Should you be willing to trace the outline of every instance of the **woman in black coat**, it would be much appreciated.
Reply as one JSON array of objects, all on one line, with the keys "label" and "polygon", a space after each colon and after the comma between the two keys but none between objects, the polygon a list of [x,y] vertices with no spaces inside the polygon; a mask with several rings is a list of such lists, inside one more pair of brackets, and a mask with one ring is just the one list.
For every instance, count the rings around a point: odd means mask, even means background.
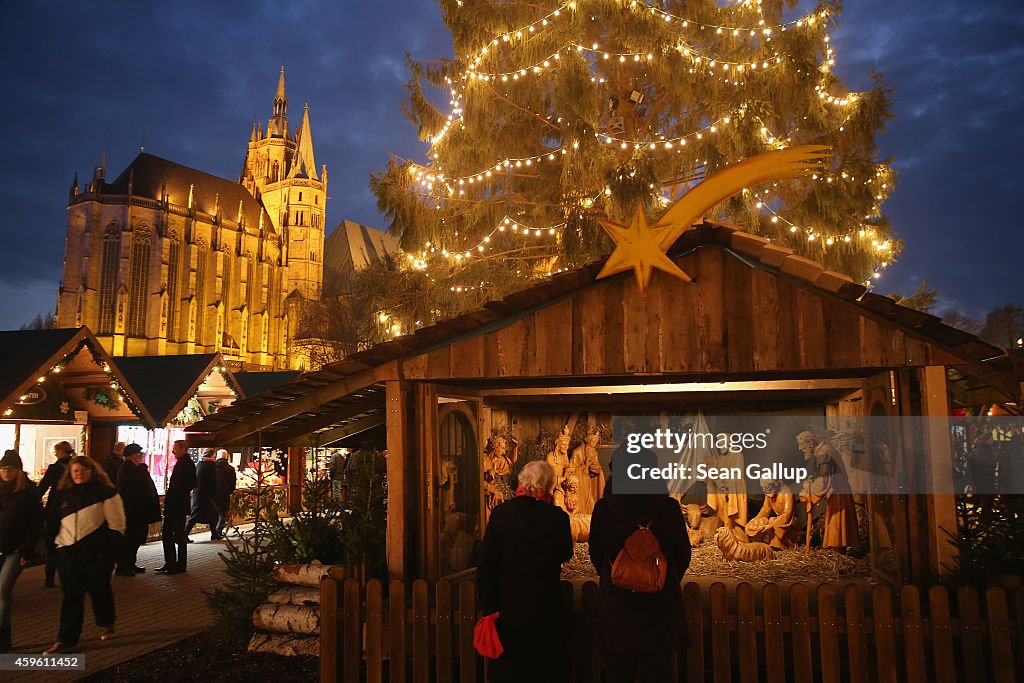
[{"label": "woman in black coat", "polygon": [[478,578],[480,606],[485,616],[498,612],[497,632],[504,651],[489,667],[489,680],[495,683],[527,681],[561,683],[567,680],[566,653],[566,629],[568,618],[564,611],[560,588],[561,565],[573,556],[573,548],[568,515],[552,503],[551,494],[554,484],[554,474],[547,462],[535,461],[527,464],[519,474],[519,486],[515,498],[497,506],[491,513],[480,551]]},{"label": "woman in black coat", "polygon": [[136,565],[138,548],[146,542],[150,524],[161,520],[160,500],[154,482],[145,463],[143,449],[139,444],[133,443],[126,446],[123,451],[124,460],[118,472],[117,490],[123,501],[126,519],[126,529],[124,542],[118,558],[116,574],[120,576],[131,576],[146,570]]},{"label": "woman in black coat", "polygon": [[[638,678],[642,683],[675,680],[676,653],[684,636],[682,593],[680,583],[690,562],[691,552],[684,519],[679,504],[666,494],[614,494],[615,469],[603,496],[595,506],[592,517],[589,543],[590,557],[600,577],[599,639],[609,683],[632,683]],[[664,587],[660,592],[648,593],[635,592],[612,585],[611,568],[626,540],[641,525],[648,526],[657,539],[667,562],[667,573]],[[637,462],[640,456],[629,455],[620,447],[613,456],[613,463]],[[648,451],[646,455],[654,461],[655,455]]]},{"label": "woman in black coat", "polygon": [[36,546],[42,534],[43,511],[36,485],[28,479],[22,468],[21,458],[15,450],[7,450],[0,460],[0,653],[7,653],[12,647],[11,616],[13,587],[22,570],[35,553]]}]

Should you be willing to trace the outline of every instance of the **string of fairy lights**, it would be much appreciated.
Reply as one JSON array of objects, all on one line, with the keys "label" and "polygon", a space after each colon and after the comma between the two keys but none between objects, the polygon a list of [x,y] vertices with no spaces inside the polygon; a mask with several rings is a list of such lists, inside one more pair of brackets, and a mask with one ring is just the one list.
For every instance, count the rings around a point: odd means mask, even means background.
[{"label": "string of fairy lights", "polygon": [[[439,146],[456,124],[461,127],[468,88],[473,82],[507,83],[556,69],[563,56],[575,52],[599,62],[640,63],[651,62],[660,56],[653,52],[620,52],[604,48],[598,43],[567,43],[538,61],[512,70],[489,70],[482,65],[509,43],[535,38],[577,10],[577,2],[567,2],[525,25],[497,34],[474,54],[466,54],[462,72],[445,79],[449,87],[451,109],[440,129],[430,139],[428,154],[430,166],[406,160],[411,182],[440,209],[443,201],[465,195],[471,187],[512,175],[535,171],[534,167],[562,163],[562,157],[579,147],[579,140],[527,156],[507,157],[474,172],[449,173],[440,163]],[[820,8],[796,19],[769,24],[765,21],[760,0],[743,0],[732,9],[753,8],[759,18],[756,26],[741,21],[719,24],[696,21],[641,0],[622,1],[622,9],[648,13],[680,28],[769,43],[777,34],[796,28],[820,26],[824,30],[830,12]],[[463,266],[493,250],[499,234],[518,235],[528,239],[523,246],[545,237],[558,239],[567,221],[545,226],[531,226],[507,214],[473,246],[457,249],[430,242],[408,256],[408,266],[417,270],[428,270],[433,257],[443,256],[449,267]],[[867,285],[881,276],[881,272],[891,261],[892,242],[878,239],[877,231],[868,224],[837,234],[826,234],[814,228],[798,226],[771,207],[771,189],[752,193],[758,209],[765,209],[768,221],[788,226],[790,234],[799,234],[822,250],[856,240],[870,240],[879,260]],[[689,143],[710,138],[728,127],[738,112],[732,112],[682,134],[656,134],[638,139],[615,132],[593,132],[597,142],[624,150],[661,150],[681,153]],[[673,51],[691,61],[689,72],[716,75],[740,87],[743,76],[780,65],[788,55],[778,51],[747,61],[724,60],[681,39]],[[837,130],[841,131],[863,97],[858,93],[831,94],[826,81],[835,62],[835,52],[826,33],[824,58],[820,65],[821,79],[814,89],[823,105],[848,109]],[[787,147],[798,128],[779,138],[763,125],[760,131],[767,149]],[[857,182],[853,174],[842,170],[813,175],[812,182]],[[588,208],[603,195],[612,194],[607,186],[600,192],[579,202]],[[451,291],[456,294],[483,288],[487,283],[481,281],[479,286],[452,285]],[[877,184],[884,167],[879,166],[874,177],[860,180],[865,185]],[[662,195],[656,198],[663,204],[671,204],[671,199]],[[542,119],[546,118],[517,104],[518,108]],[[880,210],[876,204],[871,210],[876,216]],[[591,80],[604,82],[597,74]]]}]

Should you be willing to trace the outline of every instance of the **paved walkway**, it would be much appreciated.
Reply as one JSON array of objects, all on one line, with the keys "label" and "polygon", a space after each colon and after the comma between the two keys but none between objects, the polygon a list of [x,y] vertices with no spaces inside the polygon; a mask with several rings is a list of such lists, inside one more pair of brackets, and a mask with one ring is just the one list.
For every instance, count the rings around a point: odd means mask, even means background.
[{"label": "paved walkway", "polygon": [[[138,563],[148,570],[133,577],[112,577],[117,617],[115,638],[104,642],[99,639],[100,630],[95,624],[87,597],[85,624],[79,646],[74,652],[85,656],[86,672],[68,673],[42,672],[23,673],[0,672],[0,681],[65,681],[104,669],[166,646],[206,629],[213,622],[202,589],[211,590],[223,580],[223,562],[218,556],[225,543],[209,541],[209,533],[193,534],[194,543],[188,546],[188,573],[168,576],[152,571],[164,563],[160,541],[150,542],[139,550]],[[23,571],[15,587],[13,617],[14,652],[39,654],[53,643],[57,632],[61,595],[60,587],[44,589],[44,569],[40,566]]]}]

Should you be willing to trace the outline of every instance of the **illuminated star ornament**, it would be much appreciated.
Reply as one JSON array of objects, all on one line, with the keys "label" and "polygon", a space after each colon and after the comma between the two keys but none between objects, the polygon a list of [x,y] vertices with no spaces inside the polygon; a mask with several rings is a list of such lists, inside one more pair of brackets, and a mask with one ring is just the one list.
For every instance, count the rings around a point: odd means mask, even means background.
[{"label": "illuminated star ornament", "polygon": [[653,226],[649,226],[641,204],[628,226],[606,219],[598,220],[617,244],[597,276],[599,280],[632,268],[642,295],[646,292],[654,268],[687,282],[693,281],[666,255],[667,251],[683,233],[703,217],[706,212],[723,201],[739,193],[745,188],[768,182],[810,175],[823,169],[823,160],[832,155],[829,146],[806,145],[770,151],[750,157],[716,172],[694,187],[671,206]]}]

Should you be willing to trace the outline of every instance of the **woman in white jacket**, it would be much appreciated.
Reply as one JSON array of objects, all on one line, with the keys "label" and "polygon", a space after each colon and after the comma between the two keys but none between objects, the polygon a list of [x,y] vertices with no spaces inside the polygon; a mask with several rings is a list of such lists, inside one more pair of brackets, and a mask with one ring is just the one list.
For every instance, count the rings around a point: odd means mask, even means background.
[{"label": "woman in white jacket", "polygon": [[58,568],[63,596],[58,636],[54,644],[43,654],[56,654],[77,646],[83,628],[85,595],[89,594],[97,626],[101,628],[101,639],[106,640],[114,635],[115,611],[111,580],[115,558],[125,531],[126,523],[122,501],[102,468],[90,457],[78,456],[71,459],[66,472],[48,501],[45,512],[47,537],[56,548]]}]

